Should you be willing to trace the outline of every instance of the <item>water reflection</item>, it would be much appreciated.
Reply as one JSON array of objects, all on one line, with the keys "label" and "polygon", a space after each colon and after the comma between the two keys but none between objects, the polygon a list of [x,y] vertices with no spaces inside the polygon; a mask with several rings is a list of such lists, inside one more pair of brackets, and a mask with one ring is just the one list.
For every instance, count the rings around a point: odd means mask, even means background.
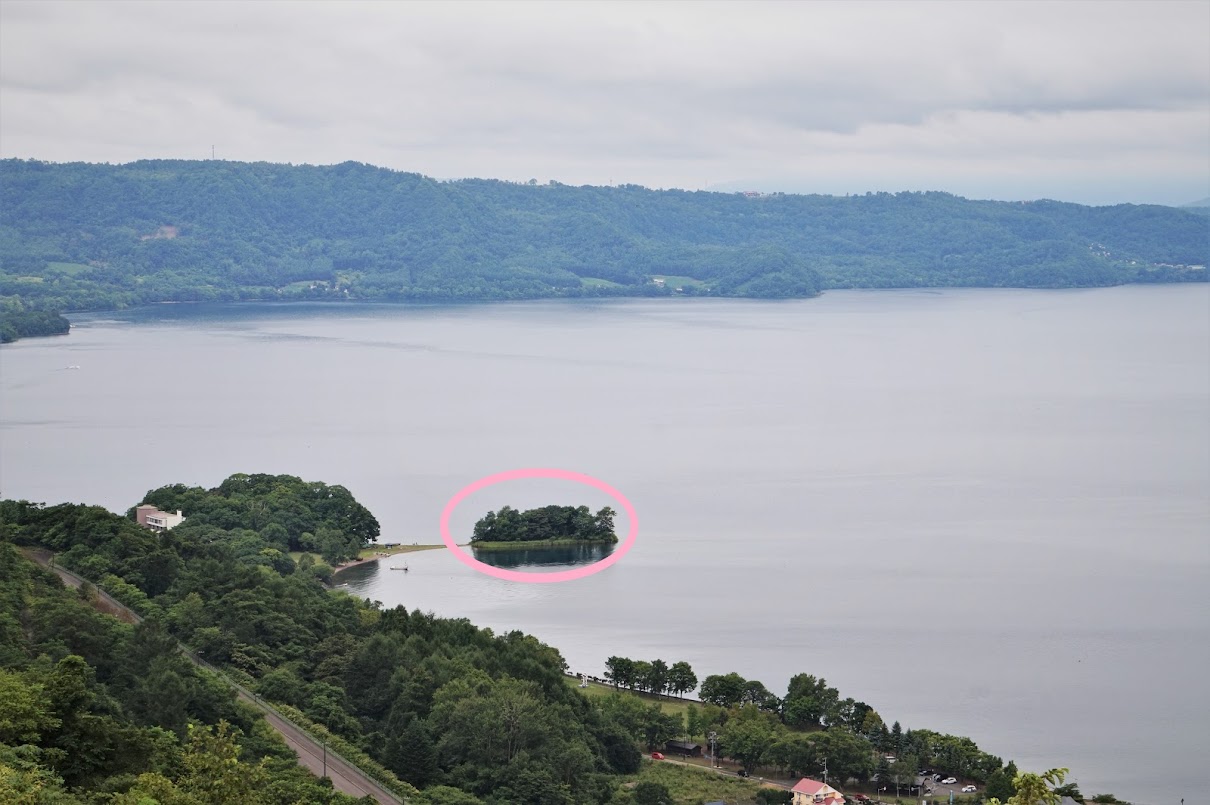
[{"label": "water reflection", "polygon": [[565,566],[583,565],[597,562],[611,555],[617,545],[611,544],[588,544],[586,545],[567,545],[537,548],[510,550],[481,550],[471,547],[474,558],[492,566],[507,568]]}]

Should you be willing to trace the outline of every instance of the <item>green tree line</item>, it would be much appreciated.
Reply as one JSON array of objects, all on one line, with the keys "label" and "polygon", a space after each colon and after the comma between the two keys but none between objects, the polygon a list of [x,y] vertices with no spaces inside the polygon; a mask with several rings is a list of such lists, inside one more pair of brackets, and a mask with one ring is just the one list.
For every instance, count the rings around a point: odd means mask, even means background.
[{"label": "green tree line", "polygon": [[150,805],[209,805],[216,802],[238,802],[253,805],[290,805],[301,802],[335,805],[356,803],[299,767],[290,749],[262,721],[258,712],[236,701],[228,685],[184,659],[162,621],[150,620],[134,627],[97,612],[87,603],[88,589],[69,593],[56,576],[19,555],[12,543],[0,542],[0,802],[45,805]]},{"label": "green tree line", "polygon": [[[1101,286],[1139,281],[1205,280],[1208,250],[1209,217],[1182,209],[1143,205],[1092,207],[1050,201],[1018,202],[975,201],[937,192],[835,196],[774,194],[757,198],[725,193],[517,183],[476,179],[447,181],[350,162],[331,166],[157,160],[118,165],[7,160],[0,161],[0,203],[6,214],[0,233],[0,295],[41,310],[98,310],[168,301],[307,300],[379,300],[418,301],[692,294],[773,298],[808,297],[828,288]],[[665,276],[690,278],[681,284],[655,282]]]},{"label": "green tree line", "polygon": [[[231,494],[201,494],[182,487],[166,487],[147,496],[161,506],[173,507],[191,494],[211,501],[215,525],[187,528],[190,522],[158,534],[98,507],[0,501],[0,537],[4,542],[53,548],[60,562],[125,597],[153,624],[247,684],[268,700],[290,706],[423,791],[413,805],[536,803],[540,805],[631,804],[634,798],[618,783],[639,768],[640,755],[635,737],[603,708],[587,700],[565,682],[566,663],[557,651],[518,631],[498,635],[461,620],[440,618],[401,607],[390,609],[326,588],[320,581],[329,573],[305,554],[300,561],[262,553],[283,544],[263,533],[277,523],[289,533],[335,520],[356,531],[342,516],[353,516],[347,506],[336,506],[323,517],[313,499],[292,525],[278,517],[280,507],[269,503],[282,482],[297,495],[319,487],[282,476],[234,476],[222,485]],[[128,654],[99,627],[79,635],[85,657],[94,643]],[[166,684],[146,694],[167,709],[187,700],[178,687]],[[134,792],[134,778],[127,775],[111,784],[116,794]],[[90,797],[96,781],[63,777]],[[140,674],[149,684],[163,682],[154,675]],[[322,802],[323,798],[302,797],[291,801]],[[179,723],[156,714],[155,723]],[[10,631],[21,631],[14,617]]]},{"label": "green tree line", "polygon": [[498,512],[490,512],[474,524],[472,542],[513,542],[567,540],[606,542],[618,542],[614,527],[615,511],[606,505],[594,515],[587,506],[565,506],[552,505],[524,511],[520,511],[504,505]]},{"label": "green tree line", "polygon": [[[587,698],[566,682],[566,664],[558,651],[518,631],[496,634],[465,621],[369,602],[323,585],[331,570],[305,553],[297,563],[282,550],[325,527],[370,540],[378,525],[342,487],[303,481],[292,476],[234,475],[212,490],[169,485],[147,495],[157,506],[186,509],[189,521],[158,534],[99,507],[0,500],[0,781],[22,795],[33,789],[56,792],[47,802],[181,803],[192,805],[207,785],[258,791],[246,802],[346,802],[292,764],[288,753],[222,683],[186,662],[175,650],[178,639],[271,701],[290,708],[419,789],[413,805],[592,805],[635,805],[635,789],[620,784],[640,766],[639,747],[658,748],[673,737],[717,735],[719,751],[750,769],[769,768],[788,775],[819,775],[825,758],[831,780],[895,780],[916,764],[987,783],[988,794],[1011,799],[1018,771],[964,737],[886,724],[877,712],[807,673],[793,676],[783,697],[734,673],[707,676],[700,685],[701,702],[676,713],[626,692]],[[84,607],[52,577],[18,556],[12,545],[51,547],[61,563],[98,582],[147,618],[140,626],[127,626]],[[609,658],[609,678],[615,685],[649,693],[684,695],[698,684],[689,664]],[[901,762],[882,769],[879,758],[892,752]]]},{"label": "green tree line", "polygon": [[613,656],[606,661],[606,679],[618,687],[661,695],[665,693],[681,696],[697,688],[698,680],[691,667],[687,662],[677,661],[670,666],[662,660],[644,661],[635,661],[628,658]]},{"label": "green tree line", "polygon": [[64,334],[70,331],[70,322],[57,312],[42,310],[24,310],[19,300],[13,299],[0,304],[0,343],[11,343],[23,337],[31,337]]}]

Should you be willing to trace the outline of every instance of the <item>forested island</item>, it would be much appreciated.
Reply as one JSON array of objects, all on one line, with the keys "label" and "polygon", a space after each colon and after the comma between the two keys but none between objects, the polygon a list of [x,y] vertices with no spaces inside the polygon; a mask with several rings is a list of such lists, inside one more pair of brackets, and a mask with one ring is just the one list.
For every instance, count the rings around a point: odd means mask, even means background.
[{"label": "forested island", "polygon": [[973,201],[941,192],[871,193],[849,196],[700,192],[471,179],[448,181],[351,162],[330,166],[210,161],[143,161],[120,165],[7,160],[0,161],[0,298],[42,311],[101,310],[164,302],[267,300],[369,300],[414,302],[627,296],[809,297],[830,288],[988,287],[1066,287],[1206,280],[1210,218],[1187,209],[1147,205],[1091,207],[1045,200],[1022,202]]},{"label": "forested island", "polygon": [[506,549],[535,548],[587,544],[615,544],[618,540],[614,528],[615,511],[607,505],[594,514],[585,505],[577,507],[552,505],[522,512],[505,505],[499,512],[489,512],[475,524],[470,544],[476,549]]},{"label": "forested island", "polygon": [[[642,805],[719,800],[784,804],[787,792],[699,770],[642,761],[641,752],[681,737],[700,742],[714,732],[721,756],[766,775],[822,775],[853,791],[896,784],[922,766],[978,782],[988,796],[1016,796],[1012,805],[1038,805],[1038,775],[1025,774],[963,737],[902,727],[808,673],[793,676],[783,697],[735,672],[705,676],[696,704],[662,698],[668,691],[682,697],[698,685],[689,664],[610,657],[606,664],[610,687],[581,692],[566,678],[567,664],[558,651],[519,631],[497,634],[467,622],[357,598],[325,584],[332,570],[303,549],[323,548],[333,558],[377,536],[377,521],[342,487],[285,476],[240,474],[211,489],[173,485],[151,491],[143,500],[183,508],[184,521],[162,533],[137,524],[135,508],[123,516],[93,505],[0,502],[0,801],[63,805],[238,802],[244,805],[351,804],[355,801],[302,770],[258,710],[236,700],[230,683],[239,681],[285,718],[413,805]],[[89,581],[73,592],[31,558],[50,555]],[[101,588],[144,618],[137,625],[101,613]],[[191,655],[207,660],[215,670],[190,663]]]}]

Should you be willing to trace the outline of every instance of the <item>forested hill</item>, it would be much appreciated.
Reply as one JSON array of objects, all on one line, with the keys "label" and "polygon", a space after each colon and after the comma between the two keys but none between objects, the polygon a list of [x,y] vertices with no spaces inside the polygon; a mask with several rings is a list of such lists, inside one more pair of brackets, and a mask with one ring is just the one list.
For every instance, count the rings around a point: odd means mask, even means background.
[{"label": "forested hill", "polygon": [[439,300],[683,294],[765,297],[810,296],[826,288],[952,286],[1085,286],[1204,278],[1210,243],[1210,219],[1178,208],[1125,205],[1098,208],[1048,201],[1022,203],[973,201],[942,193],[882,193],[848,197],[656,191],[636,186],[590,187],[483,180],[442,181],[351,162],[325,167],[215,161],[151,161],[116,165],[0,160],[0,297],[10,308],[99,309],[165,301],[314,299]]}]

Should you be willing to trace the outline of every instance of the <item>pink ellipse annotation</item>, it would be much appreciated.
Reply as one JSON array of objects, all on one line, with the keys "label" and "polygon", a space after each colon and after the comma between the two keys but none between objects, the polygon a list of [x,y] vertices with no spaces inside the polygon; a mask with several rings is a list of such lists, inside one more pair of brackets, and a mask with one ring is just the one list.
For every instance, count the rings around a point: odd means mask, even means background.
[{"label": "pink ellipse annotation", "polygon": [[[601,571],[619,561],[633,546],[638,532],[638,520],[632,504],[622,493],[603,481],[585,474],[561,469],[530,468],[506,471],[482,478],[468,485],[455,494],[446,504],[440,517],[440,531],[444,544],[463,564],[492,577],[525,583],[554,583],[583,578]],[[449,520],[454,510],[465,498],[482,489],[502,482],[534,478],[564,480],[580,483],[601,491],[614,498],[629,519],[629,529],[626,537],[610,556],[591,564],[558,572],[527,572],[499,568],[477,560],[457,545],[449,530]]]}]

